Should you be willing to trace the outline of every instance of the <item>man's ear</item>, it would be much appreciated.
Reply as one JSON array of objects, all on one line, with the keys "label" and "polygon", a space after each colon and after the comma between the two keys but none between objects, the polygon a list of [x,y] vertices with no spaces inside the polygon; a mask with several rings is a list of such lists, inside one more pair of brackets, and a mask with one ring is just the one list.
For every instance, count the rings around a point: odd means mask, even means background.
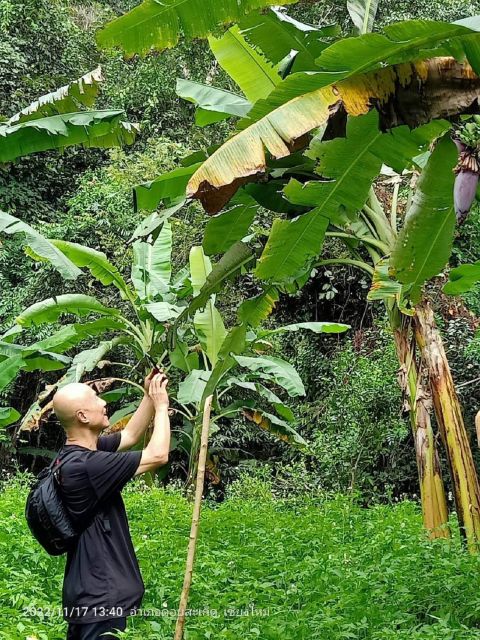
[{"label": "man's ear", "polygon": [[84,410],[79,410],[76,412],[76,416],[79,422],[85,424],[89,423],[89,420]]}]

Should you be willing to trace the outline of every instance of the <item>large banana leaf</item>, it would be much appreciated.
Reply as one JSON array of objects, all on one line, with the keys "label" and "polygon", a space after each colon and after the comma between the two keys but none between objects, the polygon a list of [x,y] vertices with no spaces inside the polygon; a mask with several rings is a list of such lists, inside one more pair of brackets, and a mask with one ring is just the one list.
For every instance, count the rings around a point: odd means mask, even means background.
[{"label": "large banana leaf", "polygon": [[300,330],[308,330],[317,333],[335,334],[342,333],[351,328],[350,325],[340,323],[328,322],[301,322],[296,324],[285,325],[269,330],[263,330],[258,333],[259,337],[264,337],[280,333],[291,332],[296,332]]},{"label": "large banana leaf", "polygon": [[304,451],[308,451],[308,444],[291,425],[273,415],[261,410],[255,409],[253,410],[247,407],[243,411],[246,418],[247,418],[256,424],[261,428],[273,434],[282,440],[299,448]]},{"label": "large banana leaf", "polygon": [[247,43],[237,26],[231,27],[220,39],[209,37],[209,45],[219,64],[237,84],[250,102],[254,102],[268,96],[271,92],[281,81],[281,77],[270,62]]},{"label": "large banana leaf", "polygon": [[29,255],[35,258],[48,260],[59,272],[63,278],[72,280],[77,278],[81,273],[80,269],[71,261],[48,240],[33,228],[24,222],[13,216],[4,212],[0,211],[0,233],[12,234],[23,233],[26,240]]},{"label": "large banana leaf", "polygon": [[171,274],[172,231],[170,224],[167,219],[164,223],[161,231],[154,243],[137,241],[133,244],[134,260],[132,266],[131,277],[136,291],[141,301],[150,301],[158,295],[168,292]]},{"label": "large banana leaf", "polygon": [[277,289],[274,287],[269,287],[257,296],[243,301],[238,308],[237,315],[240,321],[247,325],[254,327],[258,326],[269,316],[279,299],[279,295]]},{"label": "large banana leaf", "polygon": [[209,378],[212,372],[208,371],[193,369],[179,385],[176,400],[182,404],[196,403],[200,402]]},{"label": "large banana leaf", "polygon": [[446,294],[457,295],[469,291],[474,285],[480,281],[480,260],[472,264],[464,264],[451,270],[449,274],[449,282],[447,282],[443,288],[443,290]]},{"label": "large banana leaf", "polygon": [[[201,345],[204,351],[207,355],[213,367],[215,366],[218,353],[227,333],[221,316],[218,310],[215,306],[213,296],[209,297],[203,310],[197,310],[193,319],[195,330]],[[193,246],[189,254],[191,280],[194,296],[198,296],[202,290],[212,269],[209,258],[205,255],[201,246]]]},{"label": "large banana leaf", "polygon": [[272,63],[277,64],[287,56],[292,50],[296,52],[292,70],[296,72],[304,70],[311,70],[315,68],[315,60],[330,43],[325,39],[340,35],[340,29],[336,24],[318,28],[295,20],[279,9],[274,8],[263,14],[253,13],[243,19],[239,25],[243,36],[253,45],[259,48]]},{"label": "large banana leaf", "polygon": [[13,355],[1,361],[0,368],[0,391],[6,387],[16,376],[19,371],[23,368],[25,364],[23,358],[19,355]]},{"label": "large banana leaf", "polygon": [[210,218],[205,228],[202,245],[206,254],[209,255],[222,253],[228,250],[236,241],[240,240],[247,234],[248,230],[254,219],[258,209],[258,205],[255,200],[242,190],[237,193],[231,201],[232,206],[227,210],[217,215]]},{"label": "large banana leaf", "polygon": [[418,181],[412,204],[407,213],[405,221],[392,252],[390,263],[391,273],[398,281],[411,287],[410,296],[414,303],[419,300],[422,287],[425,281],[438,274],[446,264],[451,252],[456,221],[453,202],[453,188],[454,178],[453,169],[457,160],[457,152],[455,146],[449,137],[445,136],[440,141],[433,152]]},{"label": "large banana leaf", "polygon": [[287,362],[279,358],[271,356],[254,357],[235,355],[234,357],[239,365],[248,369],[253,372],[259,372],[265,374],[277,384],[283,387],[291,397],[301,396],[305,395],[305,389],[301,380],[295,368]]},{"label": "large banana leaf", "polygon": [[228,118],[232,116],[242,117],[246,115],[251,108],[252,104],[243,97],[232,92],[196,82],[179,78],[176,84],[176,93],[184,99],[198,106],[195,115],[195,121],[198,126],[205,126]]},{"label": "large banana leaf", "polygon": [[80,317],[89,315],[93,313],[110,316],[119,316],[120,312],[116,309],[107,307],[91,296],[80,294],[65,294],[47,299],[32,305],[25,310],[16,318],[16,322],[21,325],[27,327],[44,323],[51,323],[56,321],[61,315],[66,313],[76,315]]},{"label": "large banana leaf", "polygon": [[[453,64],[448,58],[437,58],[423,62],[427,58],[452,52],[458,57],[465,52],[474,69],[479,69],[480,35],[461,25],[420,21],[409,21],[388,26],[383,34],[371,34],[342,40],[325,49],[316,61],[322,71],[309,73],[303,72],[290,75],[272,91],[266,100],[260,100],[238,126],[243,130],[223,144],[193,175],[187,187],[187,195],[199,198],[210,213],[219,211],[240,185],[263,173],[266,168],[265,149],[275,158],[286,157],[297,144],[301,144],[303,136],[316,127],[325,126],[341,106],[351,115],[361,115],[371,110],[373,104],[395,104],[396,93],[409,94],[404,88],[410,86],[415,93],[422,93],[422,101],[408,103],[408,108],[399,106],[392,115],[386,110],[381,114],[388,124],[407,124],[416,126],[447,113],[455,115],[468,109],[480,90],[480,82],[468,65]],[[462,77],[462,82],[452,81],[452,90],[440,100],[437,85],[444,74],[453,78]]]},{"label": "large banana leaf", "polygon": [[30,120],[11,125],[0,123],[0,162],[4,163],[32,153],[53,149],[61,149],[69,146],[81,144],[85,147],[110,147],[133,143],[138,126],[121,120],[125,117],[124,112],[119,110],[105,110],[103,111],[87,111],[74,113],[62,114]]},{"label": "large banana leaf", "polygon": [[100,342],[95,348],[82,351],[75,356],[69,369],[62,378],[58,381],[57,386],[59,388],[69,383],[76,382],[80,382],[84,374],[93,370],[109,351],[110,352],[116,345],[128,343],[129,339],[128,336],[119,336],[109,340]]},{"label": "large banana leaf", "polygon": [[383,163],[390,165],[398,172],[410,165],[414,157],[434,139],[450,126],[444,121],[433,122],[411,131],[407,126],[398,127],[390,133],[381,133],[378,129],[378,117],[375,111],[367,115],[349,119],[346,138],[339,138],[325,143],[313,141],[307,155],[319,162],[316,170],[324,179],[302,183],[292,179],[284,190],[286,197],[295,204],[315,206],[313,210],[293,220],[275,219],[265,247],[258,262],[256,273],[258,277],[276,283],[288,281],[307,265],[309,261],[320,253],[329,221],[339,225],[347,223],[365,203],[372,181],[379,173]]},{"label": "large banana leaf", "polygon": [[[181,33],[186,39],[203,38],[217,31],[220,25],[236,22],[251,11],[273,5],[269,0],[186,0],[146,0],[129,12],[107,24],[97,35],[98,44],[103,47],[120,47],[128,57],[136,53],[143,55],[154,49],[160,50],[175,46],[179,40]],[[297,0],[285,0],[284,4],[290,4]]]},{"label": "large banana leaf", "polygon": [[75,112],[81,107],[92,107],[99,92],[100,83],[104,80],[100,66],[78,79],[52,92],[42,96],[20,111],[12,116],[8,121],[9,125],[49,116]]},{"label": "large banana leaf", "polygon": [[118,289],[123,299],[131,299],[134,297],[132,291],[125,281],[116,267],[109,261],[103,252],[75,243],[62,240],[51,240],[52,244],[56,247],[70,260],[78,267],[87,267],[91,274],[104,285],[107,286],[113,283]]}]

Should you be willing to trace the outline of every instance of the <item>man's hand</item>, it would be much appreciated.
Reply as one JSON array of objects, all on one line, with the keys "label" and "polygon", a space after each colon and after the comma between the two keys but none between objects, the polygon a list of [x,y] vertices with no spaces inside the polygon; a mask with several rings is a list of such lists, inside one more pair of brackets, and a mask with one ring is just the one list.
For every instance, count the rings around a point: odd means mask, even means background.
[{"label": "man's hand", "polygon": [[144,379],[144,388],[146,395],[147,393],[148,395],[151,382],[154,376],[155,375],[159,373],[163,373],[163,369],[157,369],[156,367],[151,370],[151,371]]},{"label": "man's hand", "polygon": [[168,379],[164,373],[158,373],[152,376],[148,393],[154,405],[155,411],[158,411],[162,407],[169,407],[169,399],[166,387],[168,383]]}]

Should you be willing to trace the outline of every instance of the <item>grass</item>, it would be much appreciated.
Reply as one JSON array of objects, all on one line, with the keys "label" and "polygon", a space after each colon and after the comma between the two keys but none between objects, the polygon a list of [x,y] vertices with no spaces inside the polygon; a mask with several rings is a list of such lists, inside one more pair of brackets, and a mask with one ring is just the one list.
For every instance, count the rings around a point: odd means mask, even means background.
[{"label": "grass", "polygon": [[[430,542],[424,539],[418,506],[408,501],[394,506],[379,506],[366,510],[340,495],[330,500],[279,501],[234,497],[219,505],[209,505],[203,510],[194,576],[189,605],[193,609],[186,622],[186,640],[282,639],[329,640],[361,639],[378,640],[461,640],[480,639],[480,559],[462,551],[457,534],[451,542],[440,541]],[[64,558],[50,558],[37,544],[28,531],[23,515],[26,488],[13,485],[0,492],[0,640],[59,640],[66,637],[66,625],[55,611],[60,608]],[[142,616],[130,617],[127,630],[118,637],[139,640],[172,638],[182,581],[190,523],[190,505],[179,495],[155,489],[146,491],[129,491],[124,494],[131,531],[146,587]]]}]

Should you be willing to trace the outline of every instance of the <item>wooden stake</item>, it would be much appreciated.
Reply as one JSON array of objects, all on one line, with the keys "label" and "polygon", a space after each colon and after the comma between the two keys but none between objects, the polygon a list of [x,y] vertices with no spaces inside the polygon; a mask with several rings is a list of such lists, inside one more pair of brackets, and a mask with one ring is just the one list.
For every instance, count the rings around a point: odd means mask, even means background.
[{"label": "wooden stake", "polygon": [[205,472],[209,430],[211,407],[213,396],[211,395],[206,398],[204,407],[199,456],[195,495],[192,519],[187,556],[186,566],[183,585],[179,606],[179,611],[175,629],[174,640],[182,640],[185,621],[185,612],[188,600],[189,591],[192,579],[194,561],[198,531]]}]

